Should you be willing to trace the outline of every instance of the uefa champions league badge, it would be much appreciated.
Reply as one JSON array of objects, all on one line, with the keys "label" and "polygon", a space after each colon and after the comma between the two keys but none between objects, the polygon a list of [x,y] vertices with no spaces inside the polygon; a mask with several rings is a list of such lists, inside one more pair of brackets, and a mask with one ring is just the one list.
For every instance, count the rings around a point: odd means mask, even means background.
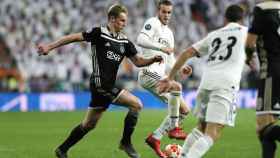
[{"label": "uefa champions league badge", "polygon": [[150,24],[146,24],[148,25],[145,25],[145,29],[147,30],[151,30],[152,26]]}]

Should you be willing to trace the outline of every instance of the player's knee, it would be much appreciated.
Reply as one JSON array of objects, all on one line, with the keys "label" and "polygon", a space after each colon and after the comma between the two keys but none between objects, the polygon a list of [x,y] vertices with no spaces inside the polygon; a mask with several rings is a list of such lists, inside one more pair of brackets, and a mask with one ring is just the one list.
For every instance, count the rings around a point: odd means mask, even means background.
[{"label": "player's knee", "polygon": [[181,103],[180,105],[180,109],[178,110],[180,110],[180,114],[187,115],[188,115],[188,114],[190,111],[186,104],[185,103]]},{"label": "player's knee", "polygon": [[210,136],[214,141],[218,140],[220,137],[221,135],[222,134],[216,131],[209,131],[211,132],[207,132],[206,135]]},{"label": "player's knee", "polygon": [[98,122],[92,121],[84,121],[82,124],[82,128],[85,130],[91,130],[95,128],[97,123]]},{"label": "player's knee", "polygon": [[173,82],[172,91],[182,91],[182,85],[181,84],[177,82]]},{"label": "player's knee", "polygon": [[136,112],[140,112],[142,110],[143,106],[143,105],[140,99],[139,98],[135,98],[133,102],[132,103],[131,111],[132,110]]},{"label": "player's knee", "polygon": [[224,126],[219,124],[210,124],[212,125],[207,124],[206,127],[205,133],[211,137],[214,141],[218,140],[221,136],[221,133]]}]

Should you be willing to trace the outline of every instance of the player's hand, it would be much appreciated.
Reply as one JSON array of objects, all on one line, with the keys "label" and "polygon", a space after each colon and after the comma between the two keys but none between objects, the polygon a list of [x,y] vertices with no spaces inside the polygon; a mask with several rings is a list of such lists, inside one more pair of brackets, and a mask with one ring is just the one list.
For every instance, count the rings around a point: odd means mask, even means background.
[{"label": "player's hand", "polygon": [[187,65],[186,65],[181,69],[180,74],[181,78],[184,80],[192,74],[192,67]]},{"label": "player's hand", "polygon": [[153,57],[153,62],[155,62],[162,63],[163,61],[163,60],[162,56],[158,55],[157,55]]},{"label": "player's hand", "polygon": [[161,48],[160,50],[165,53],[168,54],[168,55],[173,53],[174,51],[174,49],[172,48],[164,47],[166,48]]},{"label": "player's hand", "polygon": [[48,54],[50,50],[48,45],[42,44],[38,44],[37,47],[37,51],[38,55],[48,55]]},{"label": "player's hand", "polygon": [[248,57],[245,62],[246,62],[246,63],[250,68],[251,70],[256,71],[257,69],[257,57],[258,56],[254,55],[252,57],[248,59]]},{"label": "player's hand", "polygon": [[171,88],[172,85],[171,84],[172,81],[168,78],[163,78],[165,79],[159,80],[159,81],[156,86],[157,86],[157,91],[161,94],[162,93],[169,92]]}]

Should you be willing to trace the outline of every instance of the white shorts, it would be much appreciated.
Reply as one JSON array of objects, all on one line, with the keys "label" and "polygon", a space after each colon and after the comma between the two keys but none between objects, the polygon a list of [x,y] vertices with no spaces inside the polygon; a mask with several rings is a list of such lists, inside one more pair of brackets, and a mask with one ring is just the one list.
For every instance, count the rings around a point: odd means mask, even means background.
[{"label": "white shorts", "polygon": [[237,92],[234,90],[218,89],[220,90],[210,90],[200,89],[197,96],[196,101],[196,105],[194,109],[194,115],[202,121],[221,124],[223,125],[234,126],[235,124],[235,119],[237,111],[236,107],[236,102]]},{"label": "white shorts", "polygon": [[138,82],[142,87],[150,92],[155,96],[165,103],[168,104],[169,93],[167,93],[159,94],[156,88],[156,85],[161,78],[165,77],[155,72],[151,72],[146,69],[143,69],[139,71],[138,78]]}]

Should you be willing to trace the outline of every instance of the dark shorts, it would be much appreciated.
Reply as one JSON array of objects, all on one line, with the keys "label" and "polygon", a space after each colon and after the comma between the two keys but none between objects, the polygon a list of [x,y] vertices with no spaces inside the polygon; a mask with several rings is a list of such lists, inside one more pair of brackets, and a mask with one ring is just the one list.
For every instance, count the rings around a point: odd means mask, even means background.
[{"label": "dark shorts", "polygon": [[102,109],[106,110],[109,106],[110,104],[115,102],[118,98],[120,95],[122,91],[122,89],[116,87],[108,88],[104,88],[98,87],[98,88],[93,85],[90,86],[91,96],[91,102],[90,100],[89,108],[98,109]]},{"label": "dark shorts", "polygon": [[269,77],[265,79],[261,79],[259,84],[258,87],[258,91],[257,106],[256,111],[257,115],[266,114],[272,114],[278,116],[280,115],[280,77],[272,76],[274,77]]}]

